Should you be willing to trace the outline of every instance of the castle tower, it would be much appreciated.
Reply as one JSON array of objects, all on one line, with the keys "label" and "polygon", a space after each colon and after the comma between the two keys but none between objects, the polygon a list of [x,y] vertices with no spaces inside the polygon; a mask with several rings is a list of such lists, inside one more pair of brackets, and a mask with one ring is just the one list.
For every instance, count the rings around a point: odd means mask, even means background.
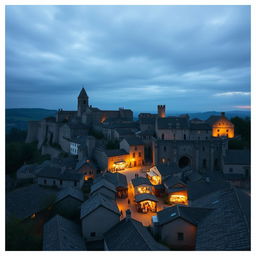
[{"label": "castle tower", "polygon": [[165,109],[165,105],[158,105],[158,117],[165,118],[166,116]]},{"label": "castle tower", "polygon": [[87,94],[84,88],[82,88],[78,97],[78,116],[81,116],[83,112],[85,112],[88,107],[88,99],[89,99]]}]

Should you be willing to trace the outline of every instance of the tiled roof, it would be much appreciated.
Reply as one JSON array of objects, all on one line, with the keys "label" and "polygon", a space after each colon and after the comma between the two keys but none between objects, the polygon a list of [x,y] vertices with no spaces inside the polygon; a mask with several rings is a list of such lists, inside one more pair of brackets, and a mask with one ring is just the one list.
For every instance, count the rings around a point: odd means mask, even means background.
[{"label": "tiled roof", "polygon": [[210,214],[198,225],[196,243],[196,250],[250,250],[250,196],[241,191],[234,188],[230,188],[217,191],[199,199],[193,202],[194,206],[214,208],[214,211]]},{"label": "tiled roof", "polygon": [[218,116],[213,116],[215,115],[211,116],[205,121],[211,126],[222,117],[220,115]]},{"label": "tiled roof", "polygon": [[190,129],[193,130],[211,130],[211,125],[210,127],[209,123],[204,122],[200,123],[196,123],[190,122]]},{"label": "tiled roof", "polygon": [[25,219],[35,213],[37,213],[47,208],[55,199],[56,191],[48,188],[42,187],[36,184],[28,186],[19,188],[10,192],[6,196],[6,212],[7,216],[13,216],[21,220]]},{"label": "tiled roof", "polygon": [[120,215],[120,214],[119,210],[115,201],[111,199],[106,197],[102,194],[101,193],[97,193],[93,195],[88,199],[88,200],[83,203],[81,207],[81,211],[80,218],[82,219],[91,213],[99,207],[101,206],[111,211],[116,214]]},{"label": "tiled roof", "polygon": [[107,180],[104,178],[100,179],[97,183],[94,183],[91,187],[91,194],[94,193],[101,188],[104,187],[114,192],[116,192],[115,186]]},{"label": "tiled roof", "polygon": [[157,212],[157,218],[159,222],[160,226],[168,223],[178,218],[181,218],[197,226],[199,222],[212,211],[211,209],[203,208],[191,207],[176,205],[177,206],[168,207],[161,211]]},{"label": "tiled roof", "polygon": [[104,235],[104,239],[109,251],[151,251],[168,250],[166,247],[156,242],[147,229],[139,222],[131,218],[126,217],[107,232]]},{"label": "tiled roof", "polygon": [[48,166],[43,168],[37,173],[38,178],[39,177],[54,178],[58,178],[62,172],[61,168],[59,167]]},{"label": "tiled roof", "polygon": [[189,127],[189,123],[187,118],[181,117],[170,117],[166,118],[159,118],[157,119],[157,123],[158,129],[188,129]]},{"label": "tiled roof", "polygon": [[165,179],[164,179],[163,183],[166,187],[171,188],[176,185],[179,184],[183,185],[185,188],[187,185],[177,177],[175,176],[169,176]]},{"label": "tiled roof", "polygon": [[45,223],[43,230],[43,250],[48,251],[69,251],[86,250],[85,243],[82,237],[81,230],[79,225],[59,215],[55,215],[55,216]]},{"label": "tiled roof", "polygon": [[250,151],[248,150],[228,150],[225,157],[224,158],[224,164],[239,165],[250,165]]},{"label": "tiled roof", "polygon": [[105,150],[105,152],[107,156],[108,157],[119,156],[123,155],[127,155],[130,154],[125,151],[126,150],[120,149],[115,149],[111,150]]},{"label": "tiled roof", "polygon": [[135,195],[135,201],[138,202],[144,201],[147,200],[158,202],[158,200],[153,194],[147,193],[142,193],[144,194],[139,194]]},{"label": "tiled roof", "polygon": [[58,202],[67,197],[70,196],[76,199],[81,201],[82,203],[84,200],[83,192],[82,191],[71,187],[67,187],[67,188],[62,189],[57,193],[55,202]]},{"label": "tiled roof", "polygon": [[152,186],[151,182],[146,178],[144,177],[138,177],[131,180],[131,181],[134,187],[137,186],[142,185],[146,184],[144,185],[148,185]]},{"label": "tiled roof", "polygon": [[82,180],[84,175],[83,174],[83,173],[72,172],[70,171],[66,171],[62,173],[61,173],[59,177],[57,178],[64,180],[78,181]]},{"label": "tiled roof", "polygon": [[137,137],[126,137],[125,139],[130,146],[134,146],[143,145],[143,141],[139,138]]}]

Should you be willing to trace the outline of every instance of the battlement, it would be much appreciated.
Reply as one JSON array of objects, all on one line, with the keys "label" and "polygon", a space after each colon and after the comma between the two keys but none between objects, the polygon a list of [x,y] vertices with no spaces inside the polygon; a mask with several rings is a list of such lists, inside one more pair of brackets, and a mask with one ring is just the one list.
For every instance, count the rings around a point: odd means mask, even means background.
[{"label": "battlement", "polygon": [[158,116],[162,118],[165,118],[166,116],[165,109],[165,105],[159,105],[157,106],[158,112]]}]

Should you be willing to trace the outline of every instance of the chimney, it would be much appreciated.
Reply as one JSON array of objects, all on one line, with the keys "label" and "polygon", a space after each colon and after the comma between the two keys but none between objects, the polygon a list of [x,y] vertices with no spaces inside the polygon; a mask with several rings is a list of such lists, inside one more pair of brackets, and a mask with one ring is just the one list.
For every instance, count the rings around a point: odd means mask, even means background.
[{"label": "chimney", "polygon": [[131,220],[131,213],[130,209],[127,209],[126,212],[126,220],[127,222],[130,218]]}]

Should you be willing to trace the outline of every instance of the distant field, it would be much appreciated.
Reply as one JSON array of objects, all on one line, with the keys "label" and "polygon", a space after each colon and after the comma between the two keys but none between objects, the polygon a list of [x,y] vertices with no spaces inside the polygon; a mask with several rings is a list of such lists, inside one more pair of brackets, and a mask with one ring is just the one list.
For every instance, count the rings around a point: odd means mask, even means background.
[{"label": "distant field", "polygon": [[35,108],[35,109],[26,108],[23,108],[19,109],[6,109],[6,130],[8,131],[12,128],[17,128],[23,130],[27,130],[28,122],[28,121],[35,120],[40,120],[46,117],[53,116],[57,115],[56,114],[56,110],[51,110]]}]

